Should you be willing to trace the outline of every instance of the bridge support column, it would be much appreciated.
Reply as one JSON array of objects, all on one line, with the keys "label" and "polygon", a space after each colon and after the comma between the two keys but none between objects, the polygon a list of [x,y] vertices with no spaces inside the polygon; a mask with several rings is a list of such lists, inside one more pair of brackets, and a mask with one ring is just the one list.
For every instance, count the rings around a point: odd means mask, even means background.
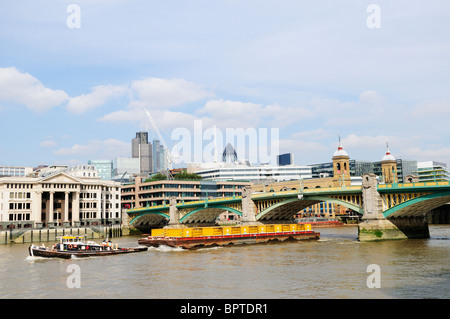
[{"label": "bridge support column", "polygon": [[248,187],[244,187],[242,191],[242,214],[241,223],[246,224],[258,225],[262,225],[262,223],[256,221],[256,217],[257,211],[256,205],[252,199],[251,198],[252,189]]},{"label": "bridge support column", "polygon": [[170,197],[169,200],[170,207],[169,208],[169,218],[170,218],[168,226],[165,227],[175,228],[182,227],[184,226],[180,223],[180,218],[179,214],[178,209],[176,206],[177,202],[176,201],[176,197]]},{"label": "bridge support column", "polygon": [[362,189],[364,214],[361,222],[358,226],[358,237],[359,241],[372,241],[413,238],[429,238],[429,233],[428,226],[423,217],[411,217],[387,219],[383,216],[382,200],[380,195],[377,190],[377,182],[375,174],[368,174],[363,176],[363,180]]}]

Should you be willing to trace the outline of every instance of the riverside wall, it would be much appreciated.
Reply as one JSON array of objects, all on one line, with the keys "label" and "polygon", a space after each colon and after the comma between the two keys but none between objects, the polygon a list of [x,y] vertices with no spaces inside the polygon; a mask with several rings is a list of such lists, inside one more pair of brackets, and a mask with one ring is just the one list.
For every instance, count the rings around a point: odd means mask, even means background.
[{"label": "riverside wall", "polygon": [[53,242],[58,241],[58,237],[71,234],[82,236],[86,236],[86,239],[94,239],[118,237],[129,234],[128,228],[123,228],[119,225],[115,225],[111,226],[97,226],[93,227],[89,226],[85,227],[71,227],[65,228],[61,227],[55,228],[29,229],[0,230],[0,244],[27,243],[32,243]]}]

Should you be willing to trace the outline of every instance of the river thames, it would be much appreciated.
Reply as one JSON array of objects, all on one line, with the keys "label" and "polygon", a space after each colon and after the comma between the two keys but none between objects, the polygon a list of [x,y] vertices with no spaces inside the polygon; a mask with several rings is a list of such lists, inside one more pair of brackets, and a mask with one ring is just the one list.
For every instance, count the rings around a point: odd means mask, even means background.
[{"label": "river thames", "polygon": [[[30,298],[95,298],[208,299],[256,299],[343,298],[347,299],[392,298],[412,299],[421,298],[450,298],[450,225],[430,225],[430,239],[374,242],[358,242],[356,226],[315,229],[321,233],[320,241],[297,242],[208,248],[190,251],[166,247],[150,248],[147,252],[125,255],[76,259],[47,259],[28,256],[28,244],[0,245],[0,297],[4,299],[13,298],[19,299]],[[376,273],[367,270],[370,264],[379,268],[378,278],[379,287],[368,287],[368,278]],[[136,246],[140,236],[129,236],[113,239],[123,246]],[[75,268],[77,269],[79,288],[69,284]]]}]

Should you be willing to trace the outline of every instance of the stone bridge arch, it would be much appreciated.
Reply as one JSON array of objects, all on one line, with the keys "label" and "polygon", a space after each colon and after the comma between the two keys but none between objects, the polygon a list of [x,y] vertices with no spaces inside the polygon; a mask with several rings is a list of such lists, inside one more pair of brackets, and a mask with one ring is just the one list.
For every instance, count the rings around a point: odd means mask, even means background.
[{"label": "stone bridge arch", "polygon": [[446,204],[450,202],[450,192],[438,192],[428,194],[408,200],[390,208],[383,212],[383,216],[389,219],[393,218],[406,217],[417,217],[424,216],[428,212],[436,208]]},{"label": "stone bridge arch", "polygon": [[258,221],[265,222],[263,221],[286,220],[291,219],[293,215],[302,210],[308,207],[316,204],[322,202],[330,202],[344,206],[355,211],[360,214],[363,214],[363,208],[359,206],[349,202],[339,199],[329,197],[325,196],[305,196],[301,199],[297,198],[299,197],[286,199],[275,204],[265,209],[257,214],[256,219]]},{"label": "stone bridge arch", "polygon": [[225,211],[231,212],[236,214],[242,217],[242,212],[238,210],[231,207],[225,206],[212,206],[208,207],[202,207],[191,211],[180,218],[180,223],[184,224],[193,223],[210,223],[214,222],[219,215]]},{"label": "stone bridge arch", "polygon": [[146,212],[138,215],[131,219],[129,223],[131,227],[132,226],[139,229],[146,229],[150,227],[153,227],[164,224],[170,219],[169,215],[165,213],[156,211],[157,212]]}]

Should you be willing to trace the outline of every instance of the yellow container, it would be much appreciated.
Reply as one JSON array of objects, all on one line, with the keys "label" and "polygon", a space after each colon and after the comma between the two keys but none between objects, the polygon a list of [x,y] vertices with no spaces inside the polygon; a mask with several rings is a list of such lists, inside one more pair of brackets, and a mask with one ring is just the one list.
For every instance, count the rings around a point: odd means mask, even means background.
[{"label": "yellow container", "polygon": [[311,229],[311,224],[304,224],[305,231],[310,231]]},{"label": "yellow container", "polygon": [[282,231],[285,232],[289,232],[290,230],[290,225],[288,224],[284,225],[282,225]]},{"label": "yellow container", "polygon": [[263,225],[264,226],[258,226],[258,232],[261,233],[266,233],[267,226]]},{"label": "yellow container", "polygon": [[253,234],[258,233],[258,226],[249,226],[249,233]]},{"label": "yellow container", "polygon": [[160,237],[164,237],[164,229],[152,229],[151,232],[151,236]]},{"label": "yellow container", "polygon": [[290,224],[290,231],[297,231],[297,224]]},{"label": "yellow container", "polygon": [[241,226],[241,234],[248,234],[249,232],[249,226]]},{"label": "yellow container", "polygon": [[274,232],[274,225],[266,225],[265,228],[267,233],[271,233]]},{"label": "yellow container", "polygon": [[223,234],[223,230],[222,227],[215,227],[214,226],[213,231],[214,236],[221,236]]},{"label": "yellow container", "polygon": [[192,237],[192,234],[193,232],[191,228],[184,228],[182,231],[182,236],[185,237]]},{"label": "yellow container", "polygon": [[241,234],[241,227],[237,226],[233,226],[235,227],[231,227],[231,234],[233,235],[237,235]]},{"label": "yellow container", "polygon": [[297,230],[300,231],[304,231],[305,229],[305,228],[304,224],[298,224],[297,226]]},{"label": "yellow container", "polygon": [[281,232],[282,230],[282,225],[276,224],[278,225],[274,225],[274,232]]},{"label": "yellow container", "polygon": [[228,227],[223,227],[222,229],[223,235],[231,235],[232,233],[232,227],[226,226]]},{"label": "yellow container", "polygon": [[192,228],[192,237],[199,237],[203,236],[203,229],[201,228]]},{"label": "yellow container", "polygon": [[214,234],[214,228],[212,227],[204,227],[203,230],[203,236],[213,236]]},{"label": "yellow container", "polygon": [[181,237],[182,235],[182,229],[166,229],[165,235],[168,237]]}]

